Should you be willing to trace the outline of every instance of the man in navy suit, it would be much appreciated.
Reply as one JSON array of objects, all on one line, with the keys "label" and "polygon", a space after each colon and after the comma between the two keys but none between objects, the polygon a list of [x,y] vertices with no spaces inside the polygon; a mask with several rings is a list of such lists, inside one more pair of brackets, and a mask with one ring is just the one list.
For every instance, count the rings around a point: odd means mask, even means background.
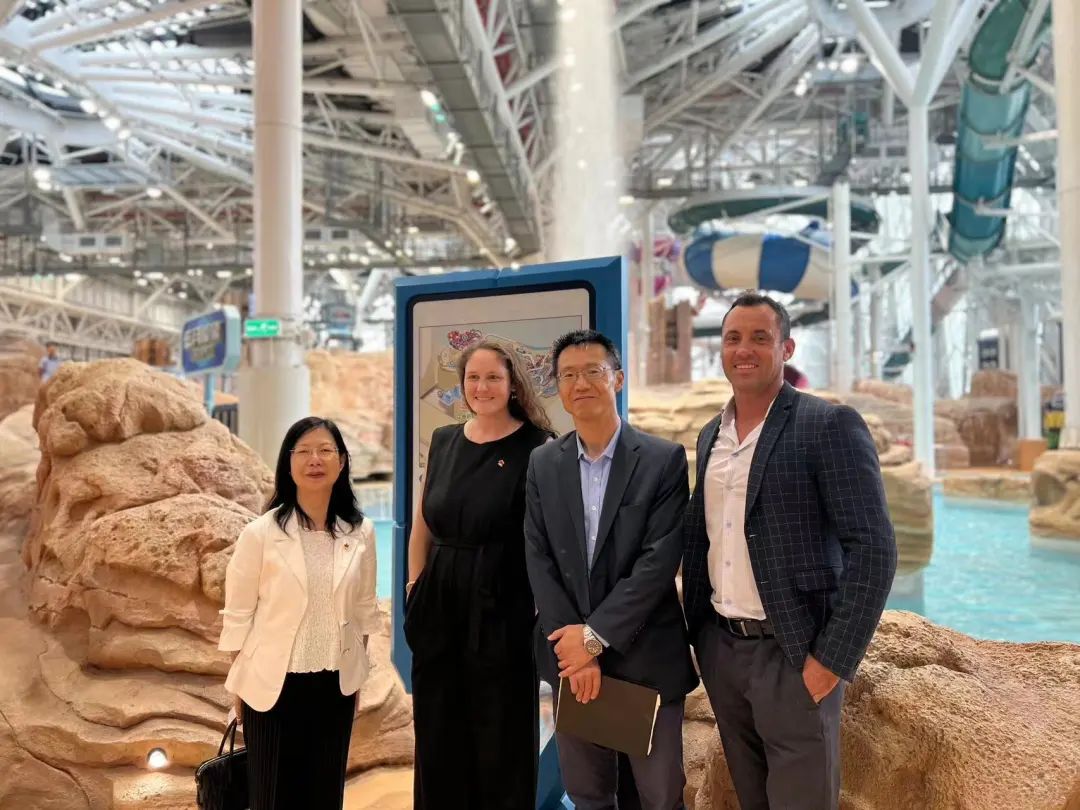
[{"label": "man in navy suit", "polygon": [[685,612],[702,679],[712,703],[727,761],[742,810],[836,810],[839,800],[839,722],[845,682],[852,680],[880,619],[895,573],[896,549],[874,444],[863,419],[854,410],[799,392],[783,381],[784,365],[794,351],[788,312],[768,296],[747,293],[735,301],[722,324],[722,365],[735,393],[724,409],[701,430],[697,443],[696,485],[686,514],[683,572]]},{"label": "man in navy suit", "polygon": [[[608,337],[588,329],[564,334],[552,346],[553,365],[562,404],[573,418],[575,430],[532,451],[526,481],[525,553],[528,573],[538,613],[536,642],[538,671],[562,699],[586,703],[600,695],[601,674],[656,688],[662,702],[655,720],[652,751],[645,757],[629,757],[629,765],[643,810],[682,810],[685,782],[682,741],[684,699],[697,684],[675,581],[683,550],[682,526],[689,492],[686,455],[683,447],[643,432],[620,420],[615,396],[623,387],[623,373],[616,348]],[[557,731],[559,762],[566,790],[578,810],[611,810],[625,806],[616,752]]]}]

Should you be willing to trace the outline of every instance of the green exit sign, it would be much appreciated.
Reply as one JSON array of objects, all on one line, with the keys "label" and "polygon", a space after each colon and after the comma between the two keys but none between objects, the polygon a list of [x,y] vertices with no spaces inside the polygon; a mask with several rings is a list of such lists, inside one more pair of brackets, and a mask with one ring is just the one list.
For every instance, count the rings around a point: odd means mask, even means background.
[{"label": "green exit sign", "polygon": [[280,319],[274,318],[266,318],[264,319],[249,319],[244,322],[244,336],[248,339],[256,339],[275,338],[280,336],[282,331]]}]

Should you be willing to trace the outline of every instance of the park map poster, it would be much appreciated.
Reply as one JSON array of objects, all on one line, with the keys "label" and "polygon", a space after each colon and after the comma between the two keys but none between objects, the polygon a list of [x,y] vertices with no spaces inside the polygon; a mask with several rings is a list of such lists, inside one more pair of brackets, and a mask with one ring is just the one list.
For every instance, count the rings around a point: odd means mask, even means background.
[{"label": "park map poster", "polygon": [[413,366],[415,377],[413,404],[413,469],[417,486],[413,487],[413,510],[417,506],[423,487],[419,486],[426,463],[431,434],[437,427],[466,421],[471,416],[460,389],[456,363],[462,352],[481,340],[491,340],[504,344],[520,356],[555,429],[561,434],[572,428],[571,420],[562,408],[552,371],[550,347],[556,338],[569,331],[588,328],[590,323],[590,294],[584,287],[515,294],[479,295],[463,298],[420,301],[413,308]]}]

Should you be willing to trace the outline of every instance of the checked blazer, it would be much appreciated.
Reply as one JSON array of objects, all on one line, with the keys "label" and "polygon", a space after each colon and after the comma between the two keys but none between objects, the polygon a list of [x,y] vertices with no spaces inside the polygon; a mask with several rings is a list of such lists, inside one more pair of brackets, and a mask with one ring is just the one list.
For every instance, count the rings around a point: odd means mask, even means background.
[{"label": "checked blazer", "polygon": [[[765,612],[789,663],[801,670],[808,652],[835,674],[850,682],[874,633],[892,584],[897,558],[894,530],[889,517],[876,449],[866,424],[856,410],[799,392],[785,383],[762,427],[748,478],[744,530],[755,579]],[[719,414],[703,427],[697,441],[696,485],[686,513],[683,571],[684,606],[692,641],[712,611],[703,481],[722,418]]]}]

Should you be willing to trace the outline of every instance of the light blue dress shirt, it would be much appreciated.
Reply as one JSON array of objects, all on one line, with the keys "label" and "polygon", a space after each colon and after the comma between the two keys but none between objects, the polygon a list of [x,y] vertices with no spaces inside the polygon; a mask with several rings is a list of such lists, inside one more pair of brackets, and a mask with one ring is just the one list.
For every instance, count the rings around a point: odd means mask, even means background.
[{"label": "light blue dress shirt", "polygon": [[621,431],[621,420],[619,420],[615,432],[599,458],[590,461],[579,435],[577,436],[578,454],[586,531],[587,567],[591,571],[602,509],[614,453]]}]

